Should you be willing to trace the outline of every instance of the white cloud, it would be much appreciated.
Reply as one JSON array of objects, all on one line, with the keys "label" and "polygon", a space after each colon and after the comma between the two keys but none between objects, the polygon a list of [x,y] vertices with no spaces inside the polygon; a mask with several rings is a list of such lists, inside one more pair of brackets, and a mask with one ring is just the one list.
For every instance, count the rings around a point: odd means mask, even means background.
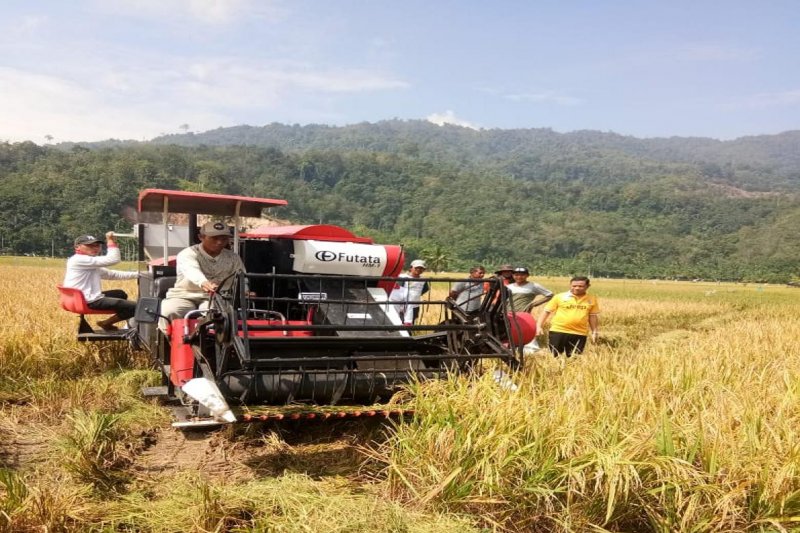
[{"label": "white cloud", "polygon": [[233,109],[246,108],[267,108],[278,106],[299,92],[320,94],[351,93],[404,89],[408,87],[407,83],[380,74],[358,69],[319,69],[312,65],[281,62],[253,62],[230,58],[222,58],[190,62],[177,60],[169,67],[156,71],[141,68],[137,71],[119,75],[114,79],[125,79],[127,83],[147,84],[135,91],[140,95],[151,93],[158,96],[168,91],[175,100],[198,105]]},{"label": "white cloud", "polygon": [[27,15],[22,17],[18,24],[12,29],[17,37],[26,36],[32,34],[42,27],[46,23],[47,19],[43,16],[31,15]]},{"label": "white cloud", "polygon": [[331,69],[320,71],[309,65],[286,65],[274,70],[268,67],[255,73],[257,78],[262,82],[279,84],[288,87],[294,87],[306,90],[316,90],[324,92],[360,92],[382,90],[404,89],[410,86],[407,82],[387,77],[361,69]]},{"label": "white cloud", "polygon": [[759,109],[771,107],[800,106],[800,89],[779,92],[763,93],[754,94],[732,102],[725,106],[727,108],[742,108]]},{"label": "white cloud", "polygon": [[[408,87],[407,83],[380,74],[358,69],[316,69],[312,65],[288,63],[256,63],[230,58],[224,58],[191,62],[182,58],[171,58],[160,63],[157,68],[146,66],[132,66],[122,69],[101,64],[75,65],[66,74],[58,75],[0,66],[0,140],[18,140],[29,139],[39,142],[47,135],[53,135],[57,141],[101,140],[109,138],[142,139],[173,131],[180,124],[189,123],[196,131],[237,124],[244,120],[256,124],[261,117],[275,117],[297,106],[298,97],[316,101],[342,94],[401,89]],[[303,116],[299,111],[292,116]]]},{"label": "white cloud", "polygon": [[0,21],[0,50],[4,63],[14,59],[13,54],[19,54],[23,57],[27,57],[32,49],[36,49],[46,37],[47,33],[51,31],[49,19],[43,15],[25,15],[11,16],[4,20]]},{"label": "white cloud", "polygon": [[284,11],[278,6],[278,2],[267,0],[118,0],[114,1],[102,0],[96,0],[95,4],[97,8],[105,12],[115,13],[123,16],[173,22],[177,21],[194,20],[207,25],[226,25],[247,18],[255,18],[275,20],[283,17]]},{"label": "white cloud", "polygon": [[30,140],[41,143],[46,135],[52,135],[55,141],[101,140],[111,138],[148,138],[156,135],[168,128],[181,123],[184,117],[180,110],[160,102],[154,106],[131,105],[117,105],[102,98],[105,87],[101,84],[80,84],[62,78],[0,67],[0,115],[3,119],[0,129],[0,139],[13,141]]},{"label": "white cloud", "polygon": [[504,98],[517,102],[552,103],[562,106],[575,106],[585,103],[583,99],[564,95],[560,95],[552,91],[540,91],[542,92],[518,93],[506,94]]},{"label": "white cloud", "polygon": [[442,113],[434,113],[425,118],[425,119],[434,124],[441,126],[448,124],[464,127],[477,130],[479,128],[475,125],[463,119],[458,118],[452,110],[447,110]]}]

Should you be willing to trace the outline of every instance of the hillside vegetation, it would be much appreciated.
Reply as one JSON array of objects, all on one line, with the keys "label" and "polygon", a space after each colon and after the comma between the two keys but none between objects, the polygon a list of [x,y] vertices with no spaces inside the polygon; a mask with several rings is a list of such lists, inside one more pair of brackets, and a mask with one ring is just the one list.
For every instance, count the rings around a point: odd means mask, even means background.
[{"label": "hillside vegetation", "polygon": [[134,219],[136,197],[140,188],[155,187],[285,198],[290,205],[273,214],[300,223],[336,223],[384,242],[403,243],[411,256],[438,257],[440,266],[461,269],[479,261],[491,267],[502,262],[524,263],[543,274],[588,273],[595,276],[634,277],[674,277],[784,282],[800,273],[800,132],[723,141],[691,138],[639,139],[607,133],[585,131],[562,134],[547,130],[473,130],[418,121],[389,121],[344,127],[271,125],[260,128],[246,126],[158,138],[148,143],[112,141],[82,145],[38,146],[32,143],[0,144],[0,233],[4,253],[68,254],[73,235],[112,228],[126,230]]}]

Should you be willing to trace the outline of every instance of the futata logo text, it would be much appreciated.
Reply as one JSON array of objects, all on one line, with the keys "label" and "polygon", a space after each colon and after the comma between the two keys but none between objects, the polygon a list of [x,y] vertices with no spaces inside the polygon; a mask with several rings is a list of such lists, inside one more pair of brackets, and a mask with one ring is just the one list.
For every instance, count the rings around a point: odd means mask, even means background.
[{"label": "futata logo text", "polygon": [[320,261],[327,262],[337,261],[347,263],[357,263],[372,266],[379,266],[381,263],[381,258],[376,256],[342,252],[335,252],[328,250],[321,250],[315,253],[315,258]]}]

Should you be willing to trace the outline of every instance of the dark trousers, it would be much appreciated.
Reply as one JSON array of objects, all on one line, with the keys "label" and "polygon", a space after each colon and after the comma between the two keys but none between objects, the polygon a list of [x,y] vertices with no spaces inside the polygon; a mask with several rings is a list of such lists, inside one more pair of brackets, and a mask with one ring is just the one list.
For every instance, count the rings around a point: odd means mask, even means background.
[{"label": "dark trousers", "polygon": [[103,291],[103,297],[88,303],[87,306],[92,309],[101,310],[112,310],[122,319],[127,319],[131,318],[135,315],[136,303],[127,299],[127,292],[118,289]]},{"label": "dark trousers", "polygon": [[551,353],[556,357],[562,353],[569,357],[573,354],[580,354],[585,348],[587,340],[587,336],[550,331],[548,336]]}]

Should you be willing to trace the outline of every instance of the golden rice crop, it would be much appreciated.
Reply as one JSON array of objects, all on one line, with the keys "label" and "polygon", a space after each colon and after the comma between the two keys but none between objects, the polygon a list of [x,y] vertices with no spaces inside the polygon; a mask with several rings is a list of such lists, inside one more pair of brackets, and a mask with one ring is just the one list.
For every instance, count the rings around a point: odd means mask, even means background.
[{"label": "golden rice crop", "polygon": [[[468,531],[483,528],[512,531],[790,531],[800,520],[800,322],[797,289],[776,286],[638,281],[594,280],[591,290],[601,298],[601,338],[581,355],[568,360],[552,357],[545,349],[526,359],[525,370],[512,376],[519,390],[501,388],[490,376],[416,384],[408,397],[416,415],[389,428],[389,436],[363,446],[363,464],[348,477],[260,467],[266,458],[257,454],[230,467],[250,468],[246,476],[211,478],[202,470],[151,473],[135,464],[157,433],[168,434],[167,414],[139,398],[139,387],[157,380],[145,357],[115,345],[84,345],[74,341],[78,318],[59,309],[55,287],[63,274],[62,265],[31,261],[19,264],[0,262],[0,482],[0,531],[67,531],[100,530],[153,531],[319,530],[360,531]],[[337,450],[312,447],[318,458],[305,461],[275,434],[261,441],[280,443],[282,464],[301,465],[329,462]],[[232,431],[217,433],[218,454],[225,455],[258,446],[246,435]],[[566,290],[566,278],[536,279],[553,290]],[[443,300],[445,288],[435,285],[430,297]],[[135,294],[134,282],[114,283]]]},{"label": "golden rice crop", "polygon": [[[63,275],[63,261],[0,259],[0,295],[6,305],[0,307],[0,532],[51,531],[228,531],[253,529],[267,531],[473,531],[472,518],[414,511],[383,498],[374,483],[356,484],[336,472],[319,479],[290,472],[277,478],[255,476],[241,459],[230,459],[230,466],[211,474],[202,469],[186,474],[182,461],[202,463],[205,457],[183,457],[192,453],[176,447],[155,460],[157,466],[140,466],[143,452],[162,436],[167,443],[176,438],[169,428],[169,414],[141,398],[139,387],[156,383],[159,374],[149,369],[147,357],[118,344],[81,344],[75,340],[79,318],[59,308],[56,287]],[[337,452],[340,446],[318,452],[323,445],[302,447],[288,460],[277,460],[278,473],[282,464],[328,465],[325,454]],[[246,432],[224,431],[217,434],[220,455],[243,452],[253,441],[249,427]],[[113,282],[134,295],[134,282]],[[320,459],[299,457],[303,449],[320,454]],[[251,458],[253,472],[261,471],[263,459]],[[245,473],[233,479],[224,474],[237,469]],[[347,456],[357,457],[356,449],[351,445]],[[357,464],[346,470],[359,472]]]},{"label": "golden rice crop", "polygon": [[528,360],[516,393],[498,388],[488,376],[477,383],[458,381],[421,385],[414,400],[415,421],[397,427],[394,437],[381,447],[392,496],[441,510],[468,512],[512,530],[736,530],[760,527],[788,527],[800,519],[800,444],[800,354],[796,341],[800,332],[796,289],[754,286],[597,281],[593,290],[602,297],[601,341],[573,360],[556,359],[544,350]]}]

